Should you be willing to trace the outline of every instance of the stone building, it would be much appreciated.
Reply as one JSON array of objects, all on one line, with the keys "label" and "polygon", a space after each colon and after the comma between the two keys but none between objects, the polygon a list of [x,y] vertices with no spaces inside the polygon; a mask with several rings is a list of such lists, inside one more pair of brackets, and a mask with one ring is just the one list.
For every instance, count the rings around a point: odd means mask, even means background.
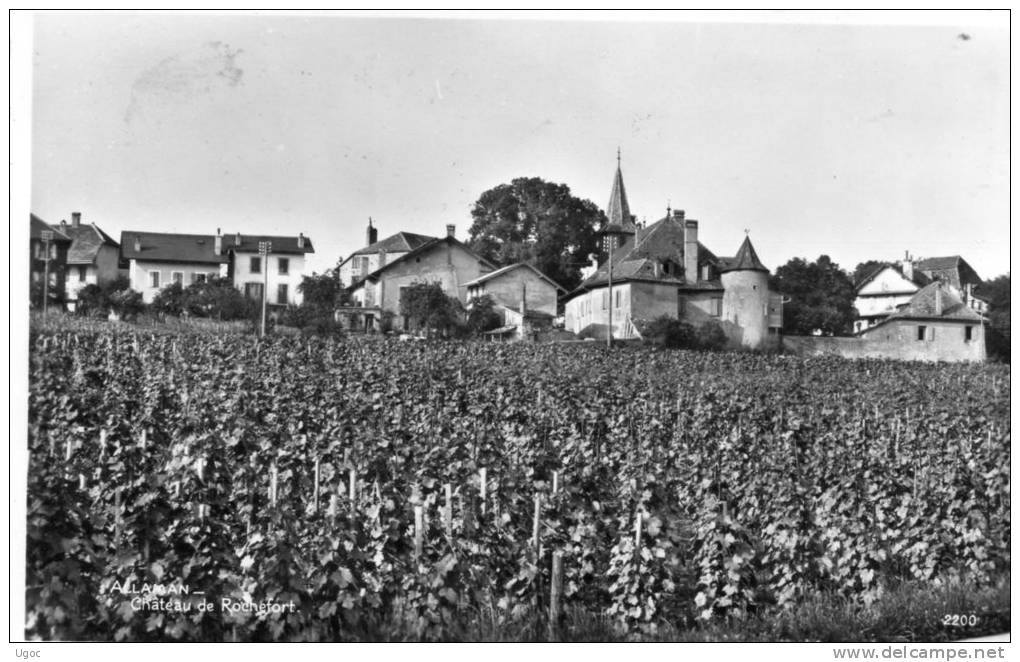
[{"label": "stone building", "polygon": [[607,209],[607,224],[602,231],[607,248],[596,271],[565,297],[565,329],[576,334],[604,338],[610,333],[614,339],[640,338],[642,325],[662,316],[672,317],[696,326],[711,321],[718,322],[733,345],[760,349],[777,342],[782,324],[782,298],[768,289],[768,271],[759,259],[749,238],[745,238],[734,257],[719,257],[698,241],[698,220],[687,218],[682,210],[667,211],[666,216],[647,227],[639,226],[630,212],[621,170],[618,164]]}]

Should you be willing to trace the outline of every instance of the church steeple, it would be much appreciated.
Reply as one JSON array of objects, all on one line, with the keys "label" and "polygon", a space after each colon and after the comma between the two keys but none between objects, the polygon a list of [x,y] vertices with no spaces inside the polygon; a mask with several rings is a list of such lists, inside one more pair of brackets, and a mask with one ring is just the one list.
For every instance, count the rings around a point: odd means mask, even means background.
[{"label": "church steeple", "polygon": [[633,232],[634,226],[627,199],[620,164],[620,151],[618,147],[617,161],[618,165],[614,179],[609,202],[606,212],[609,226]]}]

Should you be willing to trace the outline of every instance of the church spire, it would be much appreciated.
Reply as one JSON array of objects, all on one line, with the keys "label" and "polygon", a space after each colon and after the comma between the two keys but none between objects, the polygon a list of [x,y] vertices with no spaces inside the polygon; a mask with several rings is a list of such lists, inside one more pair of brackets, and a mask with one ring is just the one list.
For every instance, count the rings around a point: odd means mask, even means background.
[{"label": "church spire", "polygon": [[614,179],[609,202],[606,212],[609,226],[617,226],[623,229],[629,230],[633,228],[633,223],[625,191],[620,164],[620,150],[619,147],[617,156],[618,164]]}]

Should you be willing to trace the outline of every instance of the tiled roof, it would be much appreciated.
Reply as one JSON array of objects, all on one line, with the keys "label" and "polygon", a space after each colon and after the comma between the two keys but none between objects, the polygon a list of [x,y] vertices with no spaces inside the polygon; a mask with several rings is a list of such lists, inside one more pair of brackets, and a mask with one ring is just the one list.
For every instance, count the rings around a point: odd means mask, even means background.
[{"label": "tiled roof", "polygon": [[313,253],[314,249],[310,237],[284,236],[254,235],[239,233],[223,234],[223,251],[232,250],[236,252],[253,253],[258,252],[260,242],[267,241],[271,243],[271,253],[276,254],[296,254]]},{"label": "tiled roof", "polygon": [[[885,321],[890,321],[898,319],[924,319],[955,320],[979,323],[985,320],[982,316],[964,303],[949,289],[937,280],[922,288],[904,306],[888,317]],[[935,299],[941,296],[941,311],[937,310],[938,306]]]},{"label": "tiled roof", "polygon": [[68,264],[93,264],[101,248],[105,245],[115,248],[119,247],[118,243],[93,224],[68,225],[62,221],[59,229],[73,240],[69,249],[67,260]]},{"label": "tiled roof", "polygon": [[393,235],[352,253],[352,255],[359,255],[374,254],[381,251],[392,252],[408,252],[436,239],[436,237],[429,236],[406,232],[399,232]]},{"label": "tiled roof", "polygon": [[[310,239],[305,236],[303,248],[298,246],[298,237],[289,236],[243,235],[239,244],[235,233],[221,235],[221,251],[218,256],[215,252],[215,235],[204,235],[126,231],[121,233],[121,257],[125,260],[135,259],[154,261],[217,264],[227,263],[229,251],[256,253],[260,241],[271,241],[273,254],[300,254],[314,252]],[[139,241],[141,247],[137,251],[135,245],[136,237]]]},{"label": "tiled roof", "polygon": [[58,242],[70,242],[72,239],[58,229],[51,226],[43,221],[34,214],[30,213],[30,239],[41,239],[41,234],[44,230],[53,232],[53,241]]},{"label": "tiled roof", "polygon": [[967,283],[975,285],[980,284],[981,279],[969,264],[959,255],[941,257],[927,258],[919,260],[914,263],[914,270],[923,272],[932,278],[944,281],[956,288],[962,290]]},{"label": "tiled roof", "polygon": [[961,259],[959,255],[939,257],[926,258],[916,261],[915,268],[926,271],[931,270],[936,271],[957,268]]},{"label": "tiled roof", "polygon": [[539,269],[528,263],[524,262],[520,262],[515,264],[509,265],[483,275],[464,284],[468,287],[480,284],[503,275],[519,268],[526,268],[530,270],[562,292],[566,292],[566,289],[544,274]]},{"label": "tiled roof", "polygon": [[[656,271],[656,264],[666,260],[671,261],[682,272],[684,261],[684,220],[674,216],[669,216],[661,219],[645,229],[637,229],[632,243],[614,252],[612,261],[614,282],[626,280],[653,280],[668,283],[682,284],[685,282],[681,274],[667,274],[662,270]],[[609,261],[605,260],[597,270],[582,283],[579,289],[584,289],[608,283]],[[699,242],[698,247],[698,265],[707,263],[716,264],[718,259]]]},{"label": "tiled roof", "polygon": [[434,238],[427,242],[389,262],[347,287],[347,291],[353,291],[359,287],[367,280],[375,280],[385,271],[391,269],[394,265],[401,264],[412,258],[417,257],[437,246],[444,244],[457,245],[486,266],[492,269],[496,268],[493,264],[473,251],[454,237],[448,236],[441,238]]},{"label": "tiled roof", "polygon": [[[121,257],[126,260],[135,259],[157,261],[221,264],[227,262],[227,255],[224,249],[219,256],[214,253],[214,235],[202,235],[158,233],[130,231],[120,233]],[[136,250],[136,238],[140,247]]]},{"label": "tiled roof", "polygon": [[905,279],[912,282],[920,288],[932,282],[932,279],[920,270],[914,269],[912,278],[908,278],[899,264],[893,263],[884,263],[875,267],[862,278],[856,286],[857,292],[873,280],[886,269],[892,269]]},{"label": "tiled roof", "polygon": [[731,261],[728,261],[721,271],[734,271],[738,270],[751,271],[763,271],[767,273],[768,269],[761,263],[750,241],[749,236],[746,236],[736,255]]}]

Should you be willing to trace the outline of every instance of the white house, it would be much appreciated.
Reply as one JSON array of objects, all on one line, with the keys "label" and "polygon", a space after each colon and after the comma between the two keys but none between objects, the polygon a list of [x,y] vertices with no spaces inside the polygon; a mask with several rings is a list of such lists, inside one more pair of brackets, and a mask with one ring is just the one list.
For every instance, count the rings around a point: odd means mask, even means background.
[{"label": "white house", "polygon": [[72,239],[67,258],[66,297],[68,310],[75,311],[79,292],[88,285],[100,285],[114,280],[123,273],[119,266],[119,244],[94,224],[81,224],[81,212],[71,212],[72,220],[70,224],[62,220],[59,227],[60,231]]},{"label": "white house", "polygon": [[906,306],[921,289],[935,281],[941,282],[950,294],[980,315],[987,314],[988,302],[983,298],[974,294],[974,289],[982,280],[961,256],[953,256],[919,259],[907,255],[897,263],[886,263],[877,267],[857,284],[854,305],[857,311],[857,318],[854,324],[854,333],[860,333],[874,326]]},{"label": "white house", "polygon": [[[127,266],[132,289],[141,293],[146,303],[151,303],[161,289],[174,282],[186,287],[213,277],[229,277],[235,286],[248,297],[261,299],[263,285],[268,284],[268,303],[272,305],[300,305],[302,295],[296,290],[304,275],[306,254],[314,251],[310,239],[299,233],[298,237],[234,234],[199,235],[126,231],[121,234],[121,259]],[[259,255],[260,242],[270,242],[271,250],[266,259]]]}]

